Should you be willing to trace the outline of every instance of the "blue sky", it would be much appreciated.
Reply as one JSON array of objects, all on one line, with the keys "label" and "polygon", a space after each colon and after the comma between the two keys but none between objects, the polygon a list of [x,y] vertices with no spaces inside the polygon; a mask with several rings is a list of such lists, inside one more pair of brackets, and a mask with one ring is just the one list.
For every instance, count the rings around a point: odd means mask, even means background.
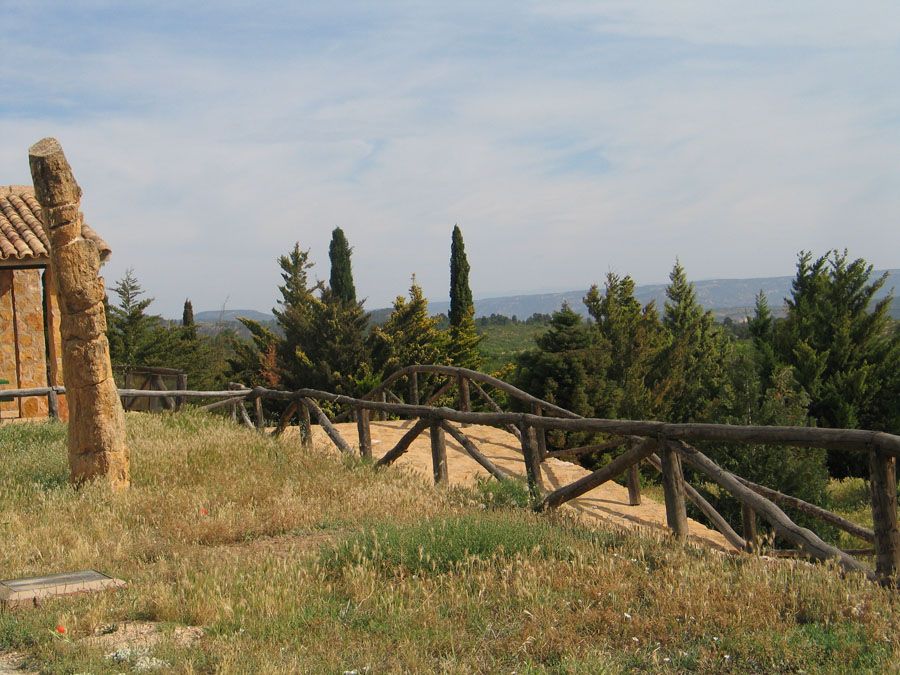
[{"label": "blue sky", "polygon": [[85,215],[115,249],[105,274],[111,282],[132,266],[161,313],[175,316],[188,295],[196,308],[272,308],[279,278],[275,259],[299,240],[317,263],[314,273],[327,279],[327,245],[332,227],[343,226],[353,246],[356,284],[370,307],[386,306],[416,276],[430,298],[447,295],[450,231],[459,222],[465,236],[476,297],[514,291],[583,288],[613,270],[647,283],[664,280],[677,255],[693,278],[790,275],[799,249],[845,248],[880,267],[900,267],[900,6],[893,2],[726,2],[711,0],[456,3],[20,2],[0,1],[0,70],[5,84],[0,102],[0,183],[28,182],[27,147],[43,136],[59,137],[83,187]]}]

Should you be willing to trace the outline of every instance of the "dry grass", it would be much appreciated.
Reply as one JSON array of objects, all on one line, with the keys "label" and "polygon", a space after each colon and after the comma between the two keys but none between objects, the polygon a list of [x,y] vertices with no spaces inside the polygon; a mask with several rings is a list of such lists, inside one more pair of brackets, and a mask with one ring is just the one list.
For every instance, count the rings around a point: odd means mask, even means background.
[{"label": "dry grass", "polygon": [[[437,491],[419,479],[393,470],[384,471],[322,451],[308,451],[196,412],[177,415],[128,415],[135,486],[124,496],[93,488],[76,493],[65,482],[64,428],[53,424],[0,427],[0,576],[5,578],[92,567],[129,581],[122,592],[55,600],[35,609],[0,612],[0,649],[24,652],[29,666],[49,672],[121,672],[125,667],[106,658],[109,647],[87,639],[103,626],[130,621],[160,621],[163,637],[152,645],[152,657],[176,672],[398,672],[618,672],[631,669],[720,672],[891,670],[900,644],[900,605],[897,594],[821,566],[727,556],[634,533],[588,530],[558,517],[551,521],[514,508],[484,508],[485,492]],[[202,626],[205,637],[189,645],[176,639],[181,626]],[[64,638],[53,631],[58,624],[67,627]],[[494,491],[489,505],[503,504]]]}]

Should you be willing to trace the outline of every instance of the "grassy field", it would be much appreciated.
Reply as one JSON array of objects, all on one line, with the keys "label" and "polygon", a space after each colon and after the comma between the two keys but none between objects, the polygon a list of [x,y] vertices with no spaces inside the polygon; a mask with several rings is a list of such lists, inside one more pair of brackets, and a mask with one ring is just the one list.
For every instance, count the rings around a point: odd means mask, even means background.
[{"label": "grassy field", "polygon": [[[121,672],[155,665],[168,672],[449,672],[588,673],[650,670],[656,672],[896,672],[900,645],[900,605],[897,594],[829,567],[725,555],[631,532],[586,530],[560,515],[540,517],[510,505],[523,500],[519,485],[486,484],[480,491],[437,490],[416,477],[273,439],[196,411],[175,415],[128,415],[134,486],[119,496],[94,487],[76,493],[66,483],[64,427],[55,423],[0,427],[0,575],[3,579],[93,567],[129,582],[123,591],[51,600],[34,609],[0,610],[0,653],[16,651],[30,669],[46,672]],[[156,626],[157,641],[131,648],[108,640],[131,622]],[[200,639],[185,640],[186,626],[203,629]]]},{"label": "grassy field", "polygon": [[535,339],[547,330],[548,326],[544,324],[513,323],[502,325],[490,325],[477,328],[484,337],[479,346],[479,350],[485,361],[483,372],[495,372],[515,360],[516,355],[524,351],[535,347]]}]

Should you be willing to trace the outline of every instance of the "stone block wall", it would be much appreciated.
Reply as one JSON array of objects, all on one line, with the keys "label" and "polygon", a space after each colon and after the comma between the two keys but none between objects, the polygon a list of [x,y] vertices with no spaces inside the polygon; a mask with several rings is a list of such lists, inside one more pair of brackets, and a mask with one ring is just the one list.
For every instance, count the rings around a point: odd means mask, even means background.
[{"label": "stone block wall", "polygon": [[[0,384],[0,390],[16,388],[18,380],[13,295],[13,269],[0,269],[0,380],[5,380],[10,384]],[[20,417],[18,400],[14,400],[10,402],[0,402],[0,419]]]},{"label": "stone block wall", "polygon": [[[44,321],[44,296],[41,269],[0,269],[0,379],[8,380],[10,384],[0,385],[0,389],[42,387],[48,386],[47,346]],[[39,418],[48,416],[47,397],[41,396],[0,403],[0,418]],[[51,353],[59,354],[58,307],[53,311],[55,295],[50,293],[51,283],[48,288],[48,318],[51,324]],[[55,375],[60,374],[55,384],[63,384],[58,358],[54,358],[49,370],[52,382]],[[61,413],[66,412],[61,401]]]}]

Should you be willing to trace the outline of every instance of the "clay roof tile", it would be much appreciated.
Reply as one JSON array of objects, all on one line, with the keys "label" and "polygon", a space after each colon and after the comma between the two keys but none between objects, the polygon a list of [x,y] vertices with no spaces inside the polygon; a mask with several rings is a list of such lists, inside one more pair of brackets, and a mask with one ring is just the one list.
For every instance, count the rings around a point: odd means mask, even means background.
[{"label": "clay roof tile", "polygon": [[[45,228],[42,211],[31,186],[0,186],[0,262],[14,260],[28,262],[47,263],[49,255],[50,244]],[[86,224],[82,225],[82,236],[94,242],[98,247],[101,259],[105,261],[111,253],[109,245],[91,228]]]}]

